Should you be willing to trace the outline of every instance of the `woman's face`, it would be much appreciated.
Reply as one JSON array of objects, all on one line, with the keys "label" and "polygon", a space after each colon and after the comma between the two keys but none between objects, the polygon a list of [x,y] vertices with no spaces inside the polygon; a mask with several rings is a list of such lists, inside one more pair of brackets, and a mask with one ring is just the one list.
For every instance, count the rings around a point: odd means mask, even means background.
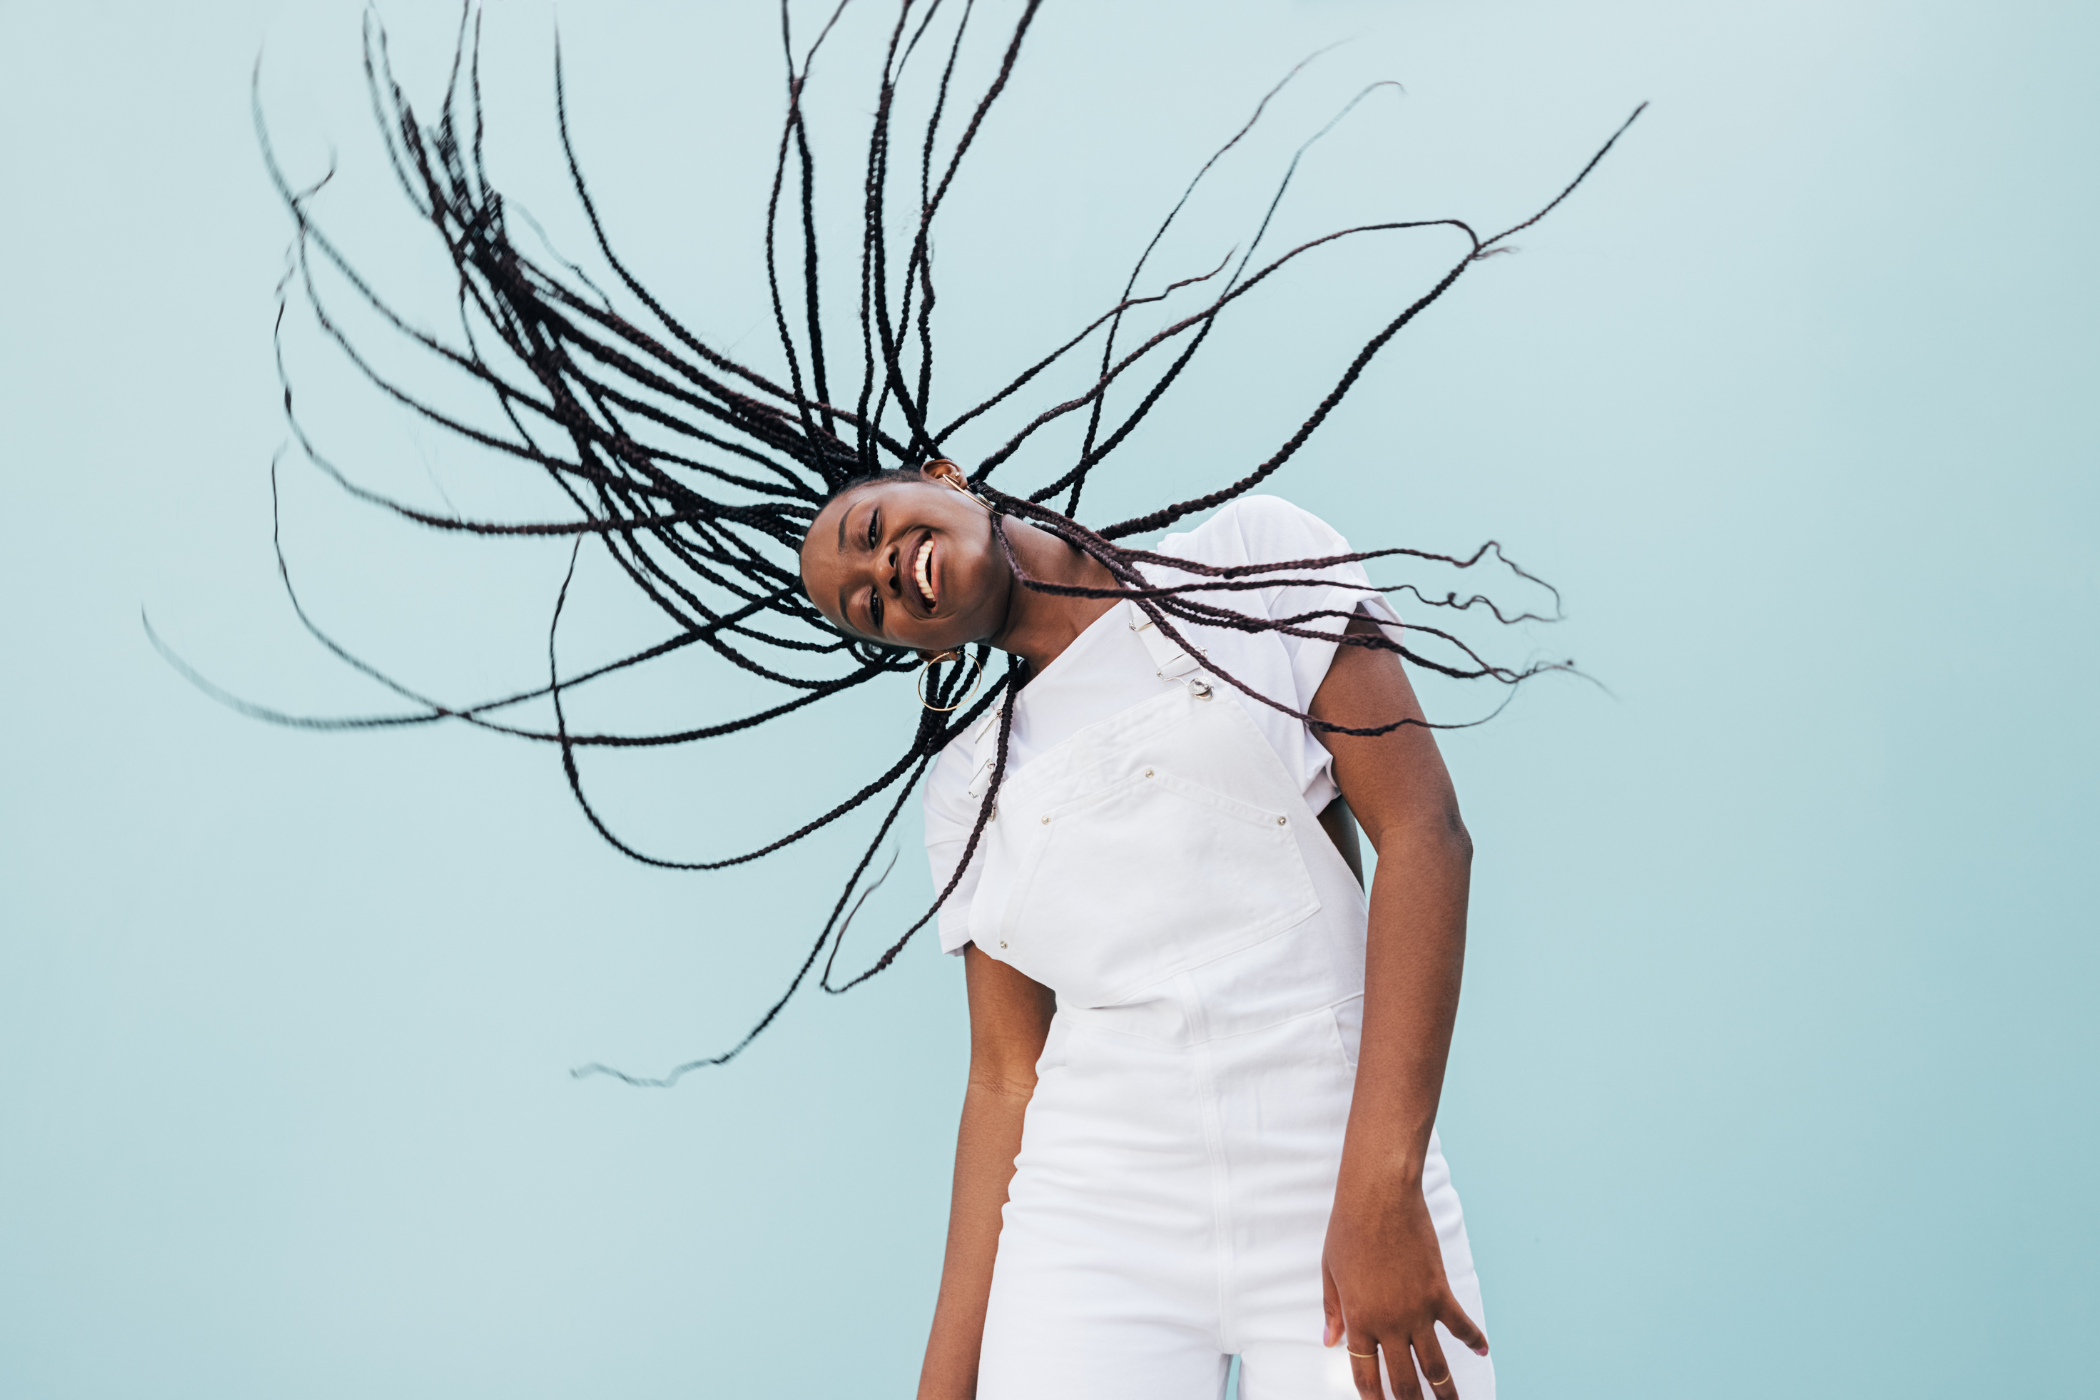
[{"label": "woman's face", "polygon": [[801,576],[808,596],[831,622],[866,639],[933,653],[992,637],[1004,623],[1014,577],[991,535],[988,511],[960,488],[961,475],[944,462],[916,480],[884,480],[850,490],[826,505],[811,525],[800,551]]}]

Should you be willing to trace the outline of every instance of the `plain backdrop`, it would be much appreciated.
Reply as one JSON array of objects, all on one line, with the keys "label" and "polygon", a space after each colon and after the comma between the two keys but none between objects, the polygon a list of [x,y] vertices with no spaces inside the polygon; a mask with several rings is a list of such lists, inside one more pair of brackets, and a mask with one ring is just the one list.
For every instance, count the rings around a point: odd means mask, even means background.
[{"label": "plain backdrop", "polygon": [[[1327,44],[1189,214],[1158,275],[1200,271],[1246,240],[1290,152],[1371,79],[1392,79],[1306,157],[1272,240],[1370,218],[1463,217],[1499,229],[1542,205],[1641,99],[1654,105],[1577,196],[1423,315],[1272,487],[1369,545],[1466,549],[1491,536],[1564,592],[1570,620],[1500,640],[1513,655],[1573,656],[1609,689],[1550,679],[1489,725],[1445,740],[1479,850],[1467,985],[1442,1116],[1509,1398],[2088,1394],[2100,1282],[2096,1142],[2096,481],[2096,11],[2035,3],[1049,3],[959,185],[941,238],[943,399],[958,407],[1103,308],[1184,180],[1292,63]],[[394,703],[301,632],[274,572],[269,464],[286,437],[270,336],[290,225],[257,156],[251,73],[292,179],[337,173],[314,207],[419,325],[449,326],[446,268],[387,174],[362,86],[357,3],[0,1],[0,454],[8,513],[0,590],[0,1394],[12,1398],[909,1395],[932,1305],[967,1042],[960,970],[925,940],[851,996],[803,995],[741,1061],[660,1093],[568,1076],[584,1060],[653,1071],[731,1043],[786,982],[865,827],[717,876],[644,870],[590,832],[545,750],[456,728],[319,736],[245,720],[193,689],[148,644],[140,615],[217,684],[305,714],[378,713]],[[612,231],[650,287],[702,332],[773,367],[758,239],[781,90],[776,12],[764,2],[561,6],[572,127]],[[435,536],[346,498],[294,454],[282,464],[283,537],[307,606],[351,647],[448,699],[539,683],[563,545]],[[1102,474],[1084,514],[1105,521],[1236,478],[1288,436],[1364,337],[1455,253],[1446,234],[1311,264],[1258,304]],[[594,791],[623,832],[668,856],[718,855],[790,826],[903,746],[914,701],[898,679],[731,744],[586,761]],[[372,395],[294,309],[284,343],[302,409],[359,477],[436,510],[550,512],[540,489]],[[566,254],[587,250],[553,128],[554,8],[493,0],[484,24],[491,174]],[[886,8],[859,0],[819,61],[814,96],[834,313],[851,313],[855,192]],[[684,658],[576,703],[598,723],[703,723],[761,692]],[[562,643],[579,666],[662,629],[588,553]],[[404,88],[427,116],[443,90],[457,10],[403,0],[383,10]],[[913,808],[890,845],[903,854],[844,955],[864,961],[929,898]],[[1014,0],[980,0],[965,78],[980,87]],[[1056,456],[1053,442],[1008,468],[1010,490]],[[1442,716],[1477,714],[1482,697],[1437,692]]]}]

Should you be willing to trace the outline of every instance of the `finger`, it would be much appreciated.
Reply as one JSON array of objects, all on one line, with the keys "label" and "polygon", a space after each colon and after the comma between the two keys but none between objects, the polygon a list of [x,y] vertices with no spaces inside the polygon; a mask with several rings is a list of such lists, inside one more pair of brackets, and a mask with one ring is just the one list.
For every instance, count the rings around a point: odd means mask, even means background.
[{"label": "finger", "polygon": [[1447,1292],[1443,1304],[1438,1310],[1437,1319],[1455,1339],[1479,1355],[1486,1356],[1489,1352],[1488,1339],[1455,1298]]},{"label": "finger", "polygon": [[1344,1336],[1343,1320],[1337,1286],[1330,1271],[1323,1266],[1322,1270],[1324,1303],[1323,1347],[1332,1347]]},{"label": "finger", "polygon": [[[1412,1368],[1418,1368],[1421,1376],[1438,1400],[1456,1400],[1458,1393],[1452,1371],[1445,1357],[1433,1325],[1414,1338]],[[1388,1365],[1393,1361],[1389,1355]]]},{"label": "finger", "polygon": [[1423,1400],[1423,1394],[1419,1384],[1413,1357],[1408,1346],[1403,1341],[1383,1344],[1386,1377],[1393,1396],[1398,1400]]},{"label": "finger", "polygon": [[1380,1382],[1377,1341],[1351,1334],[1343,1342],[1349,1354],[1352,1381],[1358,1394],[1368,1400],[1383,1400],[1384,1392]]}]

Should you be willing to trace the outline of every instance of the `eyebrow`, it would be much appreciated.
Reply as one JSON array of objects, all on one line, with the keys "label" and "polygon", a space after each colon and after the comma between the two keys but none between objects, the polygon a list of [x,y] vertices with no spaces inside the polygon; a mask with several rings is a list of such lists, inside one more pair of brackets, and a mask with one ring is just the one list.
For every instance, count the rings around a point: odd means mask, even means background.
[{"label": "eyebrow", "polygon": [[[849,502],[841,510],[838,525],[837,550],[840,555],[844,554],[846,524],[852,508]],[[850,630],[852,624],[847,599],[846,588],[843,582],[839,588],[837,598],[840,618]]]}]

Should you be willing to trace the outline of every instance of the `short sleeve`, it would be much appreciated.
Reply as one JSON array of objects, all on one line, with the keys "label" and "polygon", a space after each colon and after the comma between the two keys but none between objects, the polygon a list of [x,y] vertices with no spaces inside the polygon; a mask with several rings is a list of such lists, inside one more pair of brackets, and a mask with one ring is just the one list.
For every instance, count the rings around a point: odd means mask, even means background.
[{"label": "short sleeve", "polygon": [[[978,803],[969,797],[971,747],[961,737],[945,748],[929,771],[922,797],[926,847],[936,895],[946,889],[960,862],[978,813]],[[943,952],[958,954],[969,941],[970,906],[978,880],[980,862],[973,862],[938,910],[938,934]]]},{"label": "short sleeve", "polygon": [[[1228,505],[1178,542],[1181,548],[1163,545],[1161,549],[1210,564],[1288,564],[1293,561],[1327,559],[1353,552],[1349,542],[1326,521],[1279,497],[1255,494]],[[1361,610],[1373,620],[1398,627],[1400,620],[1385,595],[1370,586],[1369,577],[1361,561],[1285,570],[1289,577],[1326,580],[1317,584],[1282,586],[1220,597],[1245,601],[1258,597],[1262,611],[1273,620],[1304,618],[1296,625],[1307,631],[1339,633],[1349,613]],[[1338,648],[1335,640],[1275,634],[1289,661],[1295,708],[1308,711]],[[1305,616],[1329,612],[1340,616]]]},{"label": "short sleeve", "polygon": [[[1156,551],[1212,566],[1259,565],[1304,582],[1208,595],[1225,606],[1288,624],[1314,636],[1295,636],[1275,630],[1256,634],[1197,626],[1190,629],[1199,646],[1257,692],[1301,713],[1309,712],[1338,647],[1336,640],[1351,614],[1360,611],[1379,622],[1397,627],[1400,619],[1359,562],[1312,564],[1352,553],[1348,541],[1323,520],[1277,497],[1256,495],[1228,504],[1193,530],[1164,539]],[[1306,723],[1276,709],[1236,696],[1289,770],[1300,779],[1307,804],[1317,813],[1337,796],[1331,753]]]}]

